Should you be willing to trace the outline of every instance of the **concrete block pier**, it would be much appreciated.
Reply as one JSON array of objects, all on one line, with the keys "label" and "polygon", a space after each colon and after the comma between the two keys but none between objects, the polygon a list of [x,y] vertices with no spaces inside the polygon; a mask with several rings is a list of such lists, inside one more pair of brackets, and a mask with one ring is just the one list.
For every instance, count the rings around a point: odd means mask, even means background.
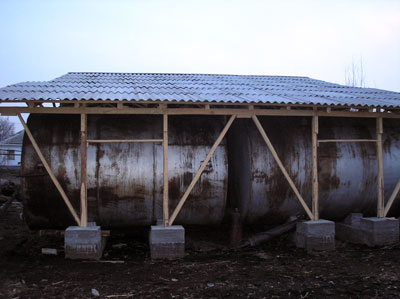
[{"label": "concrete block pier", "polygon": [[399,223],[398,219],[385,217],[381,218],[375,217],[362,217],[362,214],[350,214],[343,223],[336,223],[337,238],[344,241],[357,244],[363,244],[371,247],[388,245],[393,244],[399,241]]},{"label": "concrete block pier", "polygon": [[335,250],[335,223],[331,221],[325,220],[317,220],[315,221],[307,221],[298,223],[296,229],[296,246],[300,248],[304,248],[308,251],[316,251]]},{"label": "concrete block pier", "polygon": [[80,259],[97,260],[101,259],[102,255],[105,245],[105,240],[103,240],[100,226],[91,226],[85,227],[73,226],[69,226],[65,231],[64,239],[65,243],[65,258],[70,259]]},{"label": "concrete block pier", "polygon": [[154,259],[175,259],[184,257],[185,253],[185,231],[183,227],[179,225],[165,227],[161,225],[156,226],[151,226],[150,234],[149,238],[151,258]]}]

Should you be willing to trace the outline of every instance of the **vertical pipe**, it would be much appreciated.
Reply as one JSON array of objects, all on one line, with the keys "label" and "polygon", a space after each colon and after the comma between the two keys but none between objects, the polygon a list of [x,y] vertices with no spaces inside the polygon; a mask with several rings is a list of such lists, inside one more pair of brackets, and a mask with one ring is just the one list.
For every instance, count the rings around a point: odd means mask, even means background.
[{"label": "vertical pipe", "polygon": [[168,188],[168,114],[164,113],[166,114],[163,114],[163,222],[165,227],[168,226],[169,212]]},{"label": "vertical pipe", "polygon": [[86,114],[81,114],[81,121],[80,138],[81,170],[81,179],[80,198],[81,204],[80,227],[87,227],[87,145],[86,128],[87,118]]},{"label": "vertical pipe", "polygon": [[312,121],[312,208],[313,220],[319,220],[319,208],[318,187],[318,139],[317,141],[318,133],[318,116],[313,116]]},{"label": "vertical pipe", "polygon": [[383,165],[383,160],[382,143],[383,125],[383,121],[382,117],[378,117],[376,120],[376,135],[377,157],[378,171],[377,182],[377,193],[378,197],[377,202],[377,217],[384,217],[384,188]]}]

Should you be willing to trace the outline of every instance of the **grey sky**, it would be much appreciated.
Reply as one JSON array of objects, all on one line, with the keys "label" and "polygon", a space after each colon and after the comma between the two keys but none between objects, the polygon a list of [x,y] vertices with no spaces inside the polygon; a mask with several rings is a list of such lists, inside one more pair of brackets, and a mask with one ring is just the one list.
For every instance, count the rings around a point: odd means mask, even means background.
[{"label": "grey sky", "polygon": [[0,52],[0,87],[18,82],[50,80],[69,71],[140,72],[207,73],[278,75],[300,75],[337,83],[345,83],[345,68],[362,57],[367,86],[396,91],[400,91],[400,0],[356,0],[314,1],[310,0],[288,1],[207,1],[168,0],[160,1],[130,1],[126,0],[98,1],[46,1],[0,0],[0,13],[1,43]]}]

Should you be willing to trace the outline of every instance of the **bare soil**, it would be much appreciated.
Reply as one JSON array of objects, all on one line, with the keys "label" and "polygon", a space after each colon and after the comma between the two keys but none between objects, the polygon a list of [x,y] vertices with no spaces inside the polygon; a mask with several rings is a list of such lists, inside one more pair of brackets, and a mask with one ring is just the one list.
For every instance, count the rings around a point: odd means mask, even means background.
[{"label": "bare soil", "polygon": [[[99,262],[65,260],[63,254],[63,237],[39,237],[38,232],[30,231],[19,217],[19,206],[14,205],[0,221],[0,298],[93,298],[92,289],[97,289],[100,298],[310,298],[400,298],[400,269],[399,264],[400,244],[382,248],[371,248],[337,242],[337,249],[332,252],[309,253],[294,246],[291,235],[286,235],[255,248],[231,249],[226,244],[228,240],[226,232],[210,229],[206,231],[187,230],[186,257],[180,260],[168,261],[152,261],[149,257],[149,249],[145,232],[131,233],[112,231],[105,250],[103,260]],[[58,256],[43,256],[40,249],[44,247],[57,248],[60,252]]]}]

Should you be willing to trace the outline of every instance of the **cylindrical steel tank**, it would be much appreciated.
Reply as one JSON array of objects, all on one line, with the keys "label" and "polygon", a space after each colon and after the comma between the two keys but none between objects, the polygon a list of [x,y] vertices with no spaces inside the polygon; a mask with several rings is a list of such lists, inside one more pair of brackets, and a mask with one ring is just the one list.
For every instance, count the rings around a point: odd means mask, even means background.
[{"label": "cylindrical steel tank", "polygon": [[[162,219],[163,170],[163,149],[161,143],[109,143],[95,144],[91,143],[87,149],[88,219],[102,226],[112,228],[154,224],[157,219]],[[169,200],[171,214],[227,121],[225,117],[189,116],[169,116]],[[80,150],[79,145],[80,115],[30,115],[28,125],[45,157],[79,215],[80,199]],[[21,169],[25,219],[31,228],[49,228],[64,227],[74,223],[71,216],[35,152],[27,136],[24,137]],[[177,218],[175,223],[209,225],[220,223],[224,216],[227,198],[228,173],[227,149],[225,139],[214,154]],[[162,139],[162,116],[96,115],[88,115],[87,139]]]},{"label": "cylindrical steel tank", "polygon": [[[303,209],[264,142],[260,134],[251,119],[238,119],[233,125],[228,135],[229,161],[229,206],[240,210],[243,223],[278,223],[284,221],[291,215],[304,214]],[[376,143],[321,143],[318,150],[320,218],[339,220],[352,212],[360,212],[370,216],[376,215],[377,197],[377,174]],[[259,119],[293,181],[310,208],[312,199],[311,117],[259,117]],[[321,118],[319,120],[319,139],[376,139],[375,119],[341,118]],[[384,119],[383,147],[385,192],[385,200],[390,196],[400,176],[400,120]],[[399,216],[400,203],[396,200],[389,215]]]},{"label": "cylindrical steel tank", "polygon": [[[306,214],[280,170],[251,119],[236,119],[187,200],[176,220],[177,224],[215,225],[220,223],[228,212],[237,209],[241,215],[241,223],[281,223],[291,215]],[[88,145],[88,203],[89,221],[94,221],[104,227],[112,228],[151,224],[162,218],[163,162],[162,144],[146,143],[105,143]],[[318,150],[320,217],[338,221],[351,212],[360,212],[368,216],[376,215],[377,195],[377,167],[375,143],[321,143]],[[169,184],[170,214],[173,210],[226,123],[227,118],[215,116],[169,116]],[[30,115],[28,124],[43,153],[75,208],[79,213],[80,175],[80,158],[79,141],[80,115]],[[32,228],[49,227],[63,227],[73,224],[73,219],[40,162],[29,140],[25,135],[22,159],[22,194],[27,222]],[[306,202],[311,208],[311,117],[258,117],[283,163]],[[88,115],[88,139],[162,139],[162,116]],[[343,118],[321,118],[319,120],[319,139],[375,139],[375,119]],[[384,119],[383,144],[385,195],[387,201],[400,177],[400,120]],[[400,204],[397,199],[388,215],[399,216]]]}]

